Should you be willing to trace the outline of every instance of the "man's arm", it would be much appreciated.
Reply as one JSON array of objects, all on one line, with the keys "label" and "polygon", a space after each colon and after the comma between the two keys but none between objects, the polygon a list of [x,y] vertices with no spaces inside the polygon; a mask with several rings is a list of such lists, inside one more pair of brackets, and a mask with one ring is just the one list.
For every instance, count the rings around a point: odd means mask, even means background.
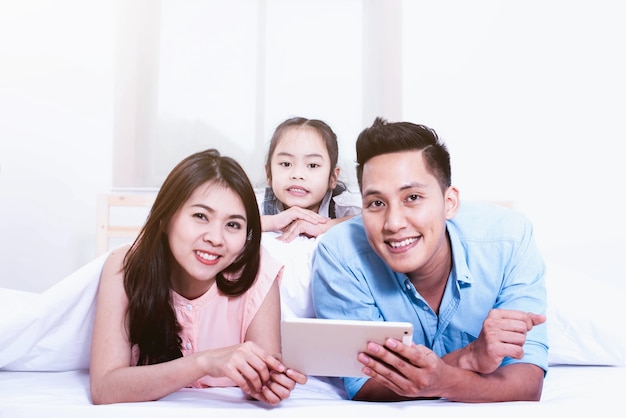
[{"label": "man's arm", "polygon": [[527,363],[516,363],[500,367],[491,373],[484,374],[449,365],[432,351],[421,345],[407,346],[395,340],[388,340],[384,347],[374,343],[369,344],[366,352],[359,355],[359,359],[365,366],[364,371],[370,378],[354,396],[354,400],[384,401],[431,398],[445,398],[451,401],[468,402],[537,401],[541,397],[544,375],[544,370],[537,366]]},{"label": "man's arm", "polygon": [[518,360],[524,359],[524,347],[527,337],[527,333],[535,326],[546,322],[546,316],[514,310],[492,309],[483,323],[481,331],[477,339],[469,344],[444,356],[443,360],[449,365],[484,374],[493,372],[501,365],[503,360],[507,357]]}]

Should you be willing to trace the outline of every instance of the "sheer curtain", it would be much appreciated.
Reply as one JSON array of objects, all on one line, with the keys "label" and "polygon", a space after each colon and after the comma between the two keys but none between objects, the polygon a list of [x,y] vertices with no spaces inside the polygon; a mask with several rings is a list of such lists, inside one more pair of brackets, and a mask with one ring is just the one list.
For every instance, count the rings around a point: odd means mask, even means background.
[{"label": "sheer curtain", "polygon": [[119,2],[117,69],[114,154],[114,188],[157,188],[175,163],[192,152],[211,147],[236,158],[244,166],[255,185],[263,185],[265,152],[274,127],[284,119],[297,115],[325,120],[338,133],[343,180],[353,184],[354,142],[358,133],[379,114],[395,119],[401,117],[400,76],[401,1],[349,0],[240,0],[234,1],[141,0],[130,2]]}]

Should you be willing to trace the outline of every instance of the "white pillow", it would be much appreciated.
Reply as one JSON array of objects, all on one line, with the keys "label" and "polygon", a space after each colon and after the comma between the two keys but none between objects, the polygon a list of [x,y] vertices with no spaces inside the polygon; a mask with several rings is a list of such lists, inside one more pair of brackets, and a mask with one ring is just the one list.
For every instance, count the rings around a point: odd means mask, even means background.
[{"label": "white pillow", "polygon": [[601,279],[580,273],[573,268],[547,261],[546,285],[548,293],[547,325],[549,344],[549,364],[596,365],[608,365],[617,366],[626,365],[626,331],[624,310],[622,304],[626,303],[626,292],[619,288]]},{"label": "white pillow", "polygon": [[276,260],[284,264],[284,268],[280,286],[282,317],[287,318],[299,317],[308,318],[315,316],[310,289],[310,277],[312,257],[320,237],[314,238],[308,238],[301,236],[287,243],[275,239],[281,234],[274,232],[264,232],[262,236],[262,244]]}]

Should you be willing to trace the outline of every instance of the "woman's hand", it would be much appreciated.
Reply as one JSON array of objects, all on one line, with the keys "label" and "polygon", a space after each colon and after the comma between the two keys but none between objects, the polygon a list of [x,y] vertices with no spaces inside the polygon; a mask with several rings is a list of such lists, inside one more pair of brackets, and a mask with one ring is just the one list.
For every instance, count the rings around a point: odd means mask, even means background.
[{"label": "woman's hand", "polygon": [[272,405],[276,405],[283,400],[289,397],[291,392],[295,387],[297,383],[301,384],[305,384],[307,380],[307,376],[292,369],[286,369],[284,373],[272,372],[270,378],[270,379],[260,392],[249,394],[254,398]]},{"label": "woman's hand", "polygon": [[277,373],[281,374],[286,371],[286,367],[275,357],[268,353],[253,342],[249,341],[238,345],[207,351],[204,362],[206,363],[206,374],[216,377],[228,377],[247,394],[251,395],[261,392],[266,385],[270,382],[272,374]]}]

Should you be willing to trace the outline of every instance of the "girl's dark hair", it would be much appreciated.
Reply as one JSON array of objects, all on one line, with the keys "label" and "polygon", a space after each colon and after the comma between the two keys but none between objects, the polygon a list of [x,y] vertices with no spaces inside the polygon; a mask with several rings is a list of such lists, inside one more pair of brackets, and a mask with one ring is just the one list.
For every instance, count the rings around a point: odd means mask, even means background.
[{"label": "girl's dark hair", "polygon": [[124,260],[124,286],[128,298],[127,325],[131,344],[139,347],[139,357],[137,366],[164,362],[182,356],[180,332],[181,328],[172,305],[170,281],[171,267],[175,262],[168,243],[167,226],[176,212],[187,200],[196,188],[208,182],[229,188],[240,196],[246,211],[248,239],[241,254],[228,268],[217,274],[216,284],[221,292],[230,296],[237,296],[248,290],[256,278],[260,263],[261,222],[253,188],[244,170],[234,159],[223,156],[213,148],[190,155],[184,159],[170,172],[160,189],[144,225]]},{"label": "girl's dark hair", "polygon": [[362,191],[363,165],[372,158],[384,154],[415,150],[421,150],[427,168],[436,178],[442,190],[445,191],[451,184],[451,177],[450,156],[446,146],[439,138],[436,132],[427,126],[406,122],[400,122],[390,123],[378,116],[372,126],[365,129],[361,132],[356,141],[357,171],[357,177],[360,190]]},{"label": "girl's dark hair", "polygon": [[327,149],[331,163],[330,172],[331,176],[338,163],[338,156],[339,152],[337,136],[328,124],[318,119],[309,119],[302,117],[292,117],[282,122],[276,127],[269,144],[265,165],[267,177],[270,181],[272,177],[271,168],[271,159],[274,152],[280,139],[286,130],[293,127],[307,127],[315,130],[323,139]]}]

